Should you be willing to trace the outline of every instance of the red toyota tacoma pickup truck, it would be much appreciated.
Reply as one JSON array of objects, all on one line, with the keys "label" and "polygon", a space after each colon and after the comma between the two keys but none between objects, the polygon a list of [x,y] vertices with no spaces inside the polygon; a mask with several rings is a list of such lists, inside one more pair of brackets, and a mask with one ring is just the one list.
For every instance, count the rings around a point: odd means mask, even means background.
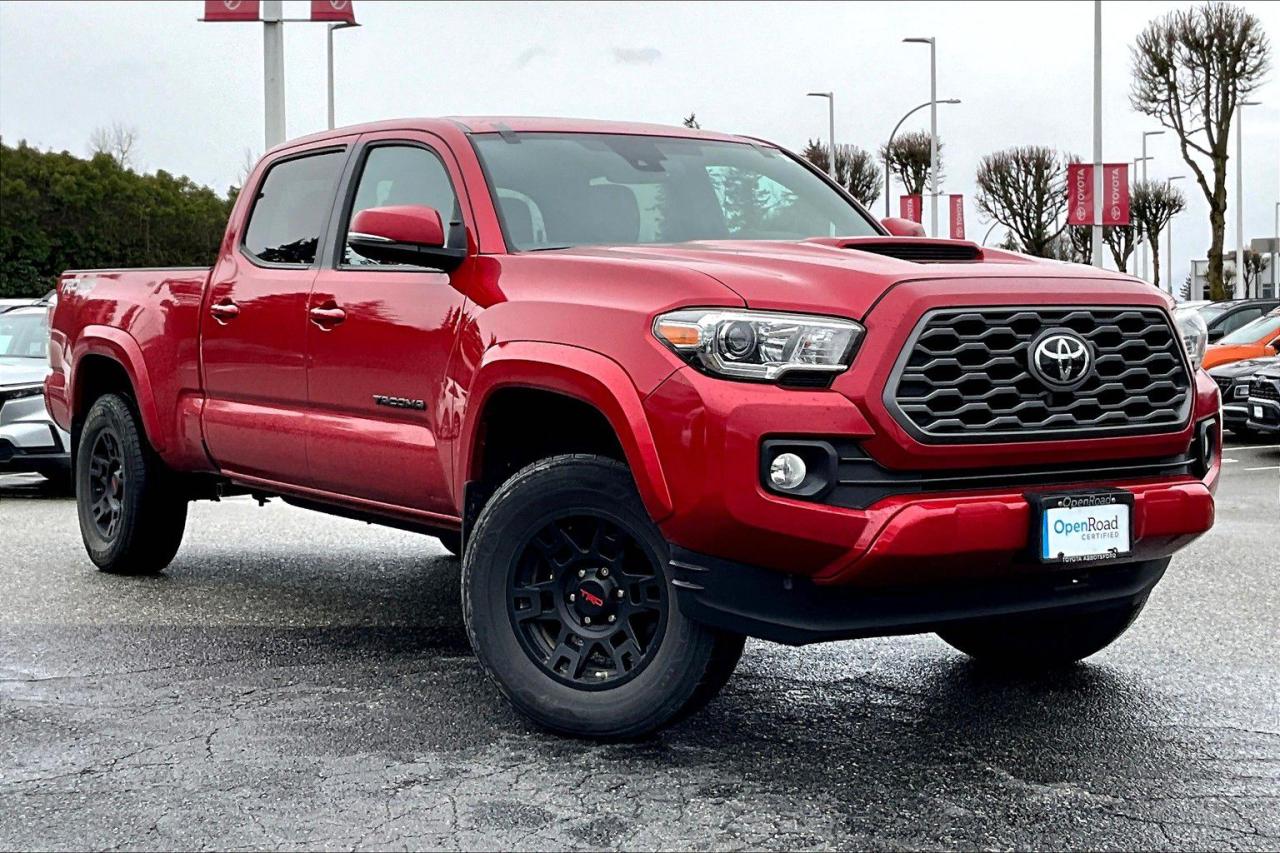
[{"label": "red toyota tacoma pickup truck", "polygon": [[1203,370],[1204,326],[1172,316],[1168,297],[1131,277],[923,236],[911,222],[877,220],[827,177],[788,151],[762,140],[677,128],[569,120],[482,118],[390,121],[317,134],[270,150],[246,182],[212,268],[69,271],[62,276],[54,314],[47,406],[74,440],[79,522],[91,561],[110,573],[158,573],[179,550],[189,501],[242,492],[434,535],[462,559],[462,605],[469,637],[484,668],[519,711],[554,731],[598,737],[633,737],[696,710],[728,681],[748,635],[789,644],[930,631],[977,660],[1019,667],[1058,667],[1102,650],[1131,624],[1176,551],[1212,526],[1220,456],[1219,392]]}]

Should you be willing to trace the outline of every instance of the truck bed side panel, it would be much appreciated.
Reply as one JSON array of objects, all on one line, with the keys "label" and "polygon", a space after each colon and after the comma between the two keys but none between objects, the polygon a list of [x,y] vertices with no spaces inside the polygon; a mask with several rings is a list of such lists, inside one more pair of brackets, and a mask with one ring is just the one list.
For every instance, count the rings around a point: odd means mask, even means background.
[{"label": "truck bed side panel", "polygon": [[119,363],[129,377],[148,438],[167,464],[178,470],[213,470],[200,434],[199,419],[203,400],[199,370],[199,313],[209,268],[158,268],[154,269],[68,271],[60,277],[58,302],[52,322],[51,359],[54,374],[47,385],[51,412],[64,428],[83,418],[91,401],[86,396],[102,357]]}]

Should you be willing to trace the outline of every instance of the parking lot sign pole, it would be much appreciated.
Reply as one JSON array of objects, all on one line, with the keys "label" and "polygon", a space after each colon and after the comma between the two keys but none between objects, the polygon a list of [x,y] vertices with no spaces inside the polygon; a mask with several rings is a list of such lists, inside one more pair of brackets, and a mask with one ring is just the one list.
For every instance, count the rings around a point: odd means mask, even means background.
[{"label": "parking lot sign pole", "polygon": [[836,162],[836,149],[834,127],[834,92],[809,92],[807,96],[827,99],[829,108],[829,154],[828,173],[833,181],[838,181]]},{"label": "parking lot sign pole", "polygon": [[262,19],[264,30],[264,97],[265,119],[265,145],[268,150],[284,142],[286,137],[285,120],[285,97],[282,0],[262,0]]},{"label": "parking lot sign pole", "polygon": [[1236,111],[1236,218],[1236,235],[1237,239],[1236,260],[1236,283],[1233,295],[1248,297],[1247,283],[1245,279],[1243,215],[1244,202],[1243,189],[1243,163],[1242,144],[1243,132],[1242,119],[1244,107],[1258,105],[1257,101],[1246,101],[1238,103]]},{"label": "parking lot sign pole", "polygon": [[1095,0],[1094,9],[1094,78],[1093,143],[1093,207],[1092,266],[1103,268],[1103,215],[1102,206],[1103,187],[1102,164],[1102,86],[1101,82],[1102,64],[1101,42],[1102,24],[1101,0]]}]

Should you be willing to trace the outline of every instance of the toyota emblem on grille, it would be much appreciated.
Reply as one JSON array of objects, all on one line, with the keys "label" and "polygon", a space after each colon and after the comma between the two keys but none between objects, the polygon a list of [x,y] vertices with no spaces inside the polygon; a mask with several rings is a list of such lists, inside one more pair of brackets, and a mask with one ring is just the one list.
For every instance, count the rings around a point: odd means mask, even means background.
[{"label": "toyota emblem on grille", "polygon": [[1088,343],[1077,334],[1064,330],[1050,330],[1034,342],[1030,350],[1029,366],[1032,374],[1044,384],[1054,390],[1071,390],[1081,385],[1091,373],[1092,359]]}]

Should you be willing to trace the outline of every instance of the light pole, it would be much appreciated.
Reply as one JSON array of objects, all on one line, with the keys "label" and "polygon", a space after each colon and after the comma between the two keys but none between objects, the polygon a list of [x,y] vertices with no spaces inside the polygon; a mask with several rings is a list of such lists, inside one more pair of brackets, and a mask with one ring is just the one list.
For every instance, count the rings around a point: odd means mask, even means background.
[{"label": "light pole", "polygon": [[[1172,257],[1172,215],[1166,225],[1166,253],[1167,257],[1166,270],[1166,275],[1169,285],[1168,292],[1172,295],[1173,291]],[[1185,179],[1186,175],[1169,176],[1166,180],[1166,185],[1170,187],[1173,181]],[[1156,282],[1156,286],[1159,287],[1159,282]]]},{"label": "light pole", "polygon": [[1101,0],[1095,0],[1094,9],[1093,143],[1093,217],[1092,240],[1092,265],[1100,269],[1104,267],[1102,214],[1103,210],[1102,141],[1102,52],[1101,48],[1102,18]]},{"label": "light pole", "polygon": [[334,49],[333,34],[335,30],[357,27],[361,25],[353,21],[330,24],[327,27],[327,107],[328,129],[333,129],[335,125],[334,63]]},{"label": "light pole", "polygon": [[930,160],[929,190],[930,194],[930,227],[929,236],[937,238],[938,202],[938,190],[937,186],[938,174],[937,94],[936,53],[936,39],[932,37],[903,38],[906,43],[927,43],[930,48]]},{"label": "light pole", "polygon": [[1236,189],[1236,221],[1237,239],[1236,262],[1236,279],[1237,287],[1243,287],[1243,297],[1248,298],[1247,282],[1245,280],[1244,253],[1243,214],[1243,176],[1242,145],[1243,129],[1242,124],[1243,108],[1247,106],[1260,105],[1258,101],[1248,101],[1237,104],[1236,117],[1237,162],[1236,169],[1237,174]]},{"label": "light pole", "polygon": [[[1164,131],[1146,131],[1142,133],[1142,182],[1145,184],[1147,180],[1147,161],[1153,158],[1147,156],[1147,137],[1154,135],[1162,135]],[[1141,245],[1141,273],[1144,280],[1149,280],[1147,246]]]},{"label": "light pole", "polygon": [[[888,139],[885,151],[889,153],[893,141],[898,131],[907,118],[932,103],[931,101],[926,101],[909,110],[894,127]],[[886,173],[885,180],[885,217],[891,216],[890,205],[890,195],[891,173],[889,160],[886,156],[885,169]],[[941,104],[961,104],[961,99],[945,99],[937,102]]]},{"label": "light pole", "polygon": [[833,181],[837,180],[835,135],[834,130],[834,92],[811,92],[806,96],[824,98],[828,100],[829,108],[829,164],[828,173]]}]

